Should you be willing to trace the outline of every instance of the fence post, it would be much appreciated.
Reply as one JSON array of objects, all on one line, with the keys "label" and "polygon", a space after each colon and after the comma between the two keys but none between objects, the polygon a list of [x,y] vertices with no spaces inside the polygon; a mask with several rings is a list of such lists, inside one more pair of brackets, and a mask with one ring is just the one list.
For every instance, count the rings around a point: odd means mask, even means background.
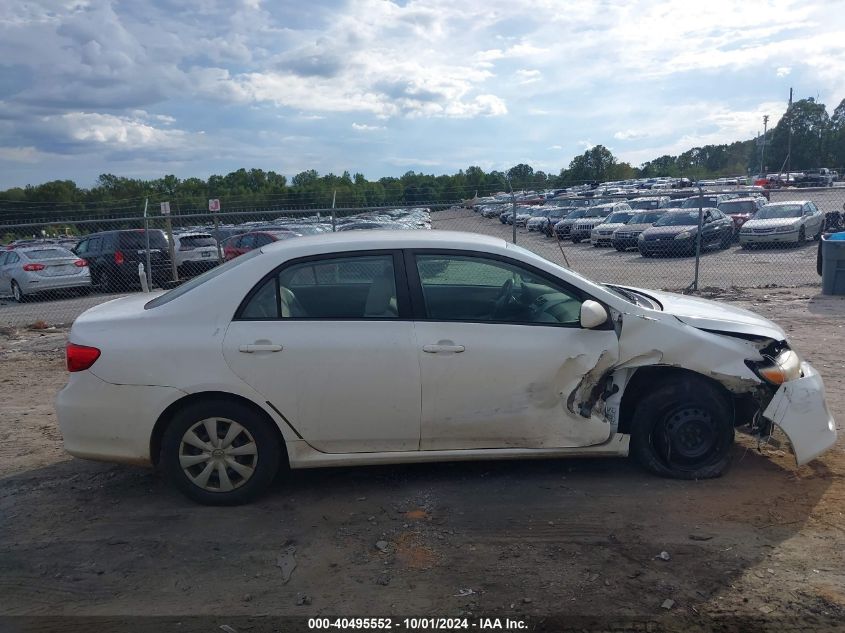
[{"label": "fence post", "polygon": [[152,288],[151,265],[150,242],[149,233],[148,210],[148,198],[145,198],[144,211],[143,215],[144,219],[145,247],[146,273],[147,283],[149,288]]},{"label": "fence post", "polygon": [[695,268],[695,274],[693,284],[693,290],[698,293],[699,277],[700,253],[701,249],[701,241],[703,218],[703,190],[701,186],[699,186],[699,203],[698,226],[696,237]]},{"label": "fence post", "polygon": [[508,184],[511,195],[512,205],[513,227],[512,237],[512,241],[515,245],[517,243],[516,210],[516,205],[515,198],[510,178],[508,175],[507,180]]},{"label": "fence post", "polygon": [[333,192],[332,207],[331,216],[332,232],[336,232],[336,215],[335,211],[336,197],[336,188]]}]

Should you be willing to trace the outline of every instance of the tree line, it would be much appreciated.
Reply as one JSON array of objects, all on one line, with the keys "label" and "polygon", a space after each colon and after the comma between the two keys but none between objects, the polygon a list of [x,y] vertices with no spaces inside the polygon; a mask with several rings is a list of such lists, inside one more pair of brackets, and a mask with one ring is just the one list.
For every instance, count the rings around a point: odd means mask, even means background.
[{"label": "tree line", "polygon": [[825,105],[810,98],[794,102],[766,136],[766,166],[761,165],[761,142],[756,139],[693,148],[677,156],[664,155],[636,167],[616,158],[607,147],[598,145],[573,158],[567,167],[552,175],[526,164],[518,164],[506,171],[485,171],[476,165],[449,175],[434,175],[410,171],[399,177],[385,177],[370,181],[362,173],[320,174],[314,170],[301,171],[289,180],[283,174],[259,169],[239,169],[225,175],[212,175],[206,180],[194,177],[181,179],[173,175],[147,180],[102,174],[91,188],[80,188],[72,180],[56,180],[37,185],[13,188],[0,192],[0,223],[27,217],[39,218],[76,212],[138,214],[142,199],[149,198],[154,205],[167,199],[178,214],[206,210],[208,198],[220,198],[225,208],[244,209],[326,208],[335,201],[338,207],[378,206],[449,203],[477,195],[509,190],[562,188],[576,184],[661,176],[697,178],[757,174],[763,167],[767,172],[778,171],[787,163],[790,127],[792,131],[790,165],[793,171],[823,166],[845,166],[845,99],[828,115]]}]

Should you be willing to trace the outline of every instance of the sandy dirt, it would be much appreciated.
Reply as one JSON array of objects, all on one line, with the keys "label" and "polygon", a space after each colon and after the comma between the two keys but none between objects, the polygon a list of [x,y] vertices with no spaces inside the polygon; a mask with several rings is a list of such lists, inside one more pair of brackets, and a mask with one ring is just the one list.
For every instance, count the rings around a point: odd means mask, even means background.
[{"label": "sandy dirt", "polygon": [[[297,471],[281,478],[270,494],[246,508],[207,508],[189,503],[152,470],[76,460],[63,454],[52,402],[65,380],[63,361],[64,330],[0,332],[0,616],[49,614],[54,616],[207,615],[216,626],[229,622],[235,630],[253,630],[238,615],[459,615],[502,614],[542,621],[549,615],[647,618],[679,631],[752,621],[755,627],[783,631],[783,622],[799,622],[804,629],[833,627],[845,617],[845,496],[843,443],[809,466],[796,467],[787,445],[758,450],[755,441],[739,440],[731,472],[717,481],[683,482],[654,478],[624,459],[552,460]],[[740,296],[718,291],[719,297],[756,310],[784,325],[798,351],[820,370],[828,391],[828,402],[841,428],[845,415],[845,298],[820,297],[817,288],[750,290]],[[287,583],[282,568],[296,560]]]}]

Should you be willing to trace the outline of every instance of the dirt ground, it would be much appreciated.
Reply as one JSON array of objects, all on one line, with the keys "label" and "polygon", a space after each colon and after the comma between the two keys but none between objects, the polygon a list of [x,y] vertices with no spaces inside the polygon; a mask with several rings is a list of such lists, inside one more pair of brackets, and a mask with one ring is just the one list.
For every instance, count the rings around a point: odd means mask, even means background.
[{"label": "dirt ground", "polygon": [[[71,616],[210,615],[211,630],[257,630],[240,616],[275,615],[385,616],[502,614],[541,623],[548,615],[647,619],[681,631],[714,626],[782,630],[785,622],[799,622],[802,629],[837,627],[845,615],[845,461],[842,444],[809,466],[796,467],[787,445],[762,449],[748,439],[738,441],[733,469],[718,481],[684,482],[654,478],[624,459],[497,462],[296,471],[278,482],[272,493],[246,508],[207,508],[189,503],[152,470],[74,460],[63,453],[52,402],[65,380],[63,360],[64,331],[4,331],[0,341],[0,616],[33,615]],[[825,380],[829,403],[841,429],[845,414],[845,298],[820,297],[817,287],[718,293],[718,297],[749,307],[783,324],[798,351],[818,368]],[[286,566],[296,564],[286,583]]]}]

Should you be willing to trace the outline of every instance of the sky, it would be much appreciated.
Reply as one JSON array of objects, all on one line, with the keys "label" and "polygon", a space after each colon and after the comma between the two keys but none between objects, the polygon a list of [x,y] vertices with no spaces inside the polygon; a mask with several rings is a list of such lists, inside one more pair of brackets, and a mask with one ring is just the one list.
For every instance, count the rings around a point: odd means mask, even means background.
[{"label": "sky", "polygon": [[785,110],[790,86],[798,98],[814,96],[832,109],[845,97],[845,16],[841,0],[691,1],[433,0],[131,0],[4,0],[0,5],[0,189],[65,178],[90,187],[101,173],[152,179],[171,173],[183,178],[257,167],[289,176],[310,168],[322,173],[360,172],[370,179],[413,171],[450,174],[469,166],[505,170],[521,161],[555,175],[583,150],[600,143],[634,166],[666,153],[676,154],[698,145],[748,139],[762,131],[762,116],[769,113],[774,124]]}]

